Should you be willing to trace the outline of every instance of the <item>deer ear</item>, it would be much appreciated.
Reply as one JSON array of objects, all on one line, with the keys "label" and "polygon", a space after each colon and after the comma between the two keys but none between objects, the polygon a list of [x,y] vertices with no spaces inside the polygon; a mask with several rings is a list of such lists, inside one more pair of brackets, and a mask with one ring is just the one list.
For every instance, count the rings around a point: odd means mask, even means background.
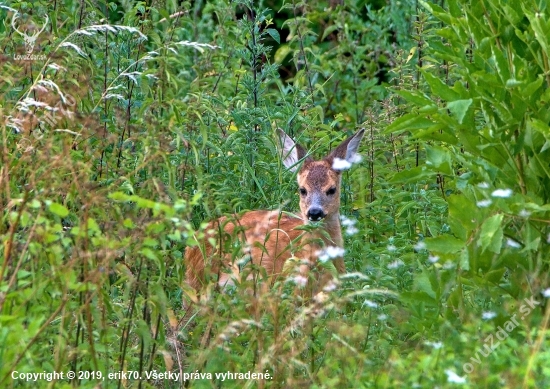
[{"label": "deer ear", "polygon": [[360,143],[364,135],[365,131],[363,128],[354,135],[347,139],[343,142],[335,149],[330,153],[326,160],[330,161],[332,165],[334,170],[345,170],[349,168],[353,163],[358,162],[359,156],[357,155],[357,151]]},{"label": "deer ear", "polygon": [[289,170],[294,171],[296,170],[300,161],[305,157],[307,162],[312,159],[306,156],[306,152],[304,148],[294,142],[281,128],[277,129],[277,134],[279,139],[281,154],[282,152],[281,158],[283,163]]}]

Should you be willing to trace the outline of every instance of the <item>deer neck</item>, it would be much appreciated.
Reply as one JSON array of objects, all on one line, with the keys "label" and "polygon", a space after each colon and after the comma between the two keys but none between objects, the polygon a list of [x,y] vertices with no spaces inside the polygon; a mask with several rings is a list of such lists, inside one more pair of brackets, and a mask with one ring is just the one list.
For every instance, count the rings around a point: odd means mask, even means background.
[{"label": "deer neck", "polygon": [[[323,228],[329,235],[330,239],[323,235],[322,233],[322,237],[326,245],[331,246],[343,247],[343,240],[341,230],[340,217],[339,213],[337,213],[326,217],[323,222]],[[302,214],[302,219],[307,221],[308,219]]]},{"label": "deer neck", "polygon": [[339,247],[343,247],[343,242],[341,230],[340,217],[339,213],[336,213],[327,217],[325,221],[325,228],[331,238],[331,242],[326,243]]}]

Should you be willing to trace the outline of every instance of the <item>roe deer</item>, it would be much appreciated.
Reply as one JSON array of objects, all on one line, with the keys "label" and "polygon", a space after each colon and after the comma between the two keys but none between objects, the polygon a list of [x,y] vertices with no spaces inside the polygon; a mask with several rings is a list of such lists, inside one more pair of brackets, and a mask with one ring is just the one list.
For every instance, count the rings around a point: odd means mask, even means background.
[{"label": "roe deer", "polygon": [[[297,174],[300,198],[300,217],[285,212],[261,210],[250,211],[234,218],[223,217],[210,223],[206,230],[204,238],[198,239],[199,246],[187,247],[185,254],[187,283],[198,291],[205,282],[206,274],[217,274],[220,287],[233,283],[232,275],[238,280],[240,272],[238,265],[243,263],[243,257],[251,261],[254,265],[263,267],[268,276],[275,278],[283,273],[283,266],[288,259],[293,257],[301,259],[300,274],[307,275],[308,268],[315,266],[323,240],[325,246],[343,247],[343,242],[339,215],[341,172],[359,159],[356,152],[365,130],[361,130],[343,142],[327,156],[319,161],[306,155],[305,149],[298,145],[282,130],[278,129],[282,161],[291,171],[295,171],[302,159],[304,163]],[[340,273],[345,273],[345,265],[340,253],[341,249],[336,251],[339,257],[334,260],[335,269]],[[304,231],[303,225],[310,221],[320,222],[320,227],[317,233]],[[239,239],[244,249],[235,258],[235,238]]]}]

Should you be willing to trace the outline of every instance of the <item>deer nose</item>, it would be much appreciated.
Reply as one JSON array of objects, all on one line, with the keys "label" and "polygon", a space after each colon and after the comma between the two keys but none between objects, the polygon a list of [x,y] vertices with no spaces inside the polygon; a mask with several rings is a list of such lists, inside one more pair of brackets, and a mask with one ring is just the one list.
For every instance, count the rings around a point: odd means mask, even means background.
[{"label": "deer nose", "polygon": [[326,217],[326,215],[321,208],[310,208],[307,213],[307,216],[309,220],[314,221],[318,221]]}]

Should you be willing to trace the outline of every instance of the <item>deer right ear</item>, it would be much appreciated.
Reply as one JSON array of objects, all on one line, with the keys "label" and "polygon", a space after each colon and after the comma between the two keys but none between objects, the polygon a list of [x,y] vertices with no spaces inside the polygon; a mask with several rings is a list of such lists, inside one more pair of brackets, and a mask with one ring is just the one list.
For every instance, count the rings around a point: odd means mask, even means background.
[{"label": "deer right ear", "polygon": [[[307,154],[304,148],[294,142],[291,137],[286,134],[282,129],[278,128],[277,133],[279,139],[281,154],[282,152],[281,158],[284,165],[290,170],[294,172],[297,168],[299,163]],[[307,156],[306,161],[311,158]]]}]

